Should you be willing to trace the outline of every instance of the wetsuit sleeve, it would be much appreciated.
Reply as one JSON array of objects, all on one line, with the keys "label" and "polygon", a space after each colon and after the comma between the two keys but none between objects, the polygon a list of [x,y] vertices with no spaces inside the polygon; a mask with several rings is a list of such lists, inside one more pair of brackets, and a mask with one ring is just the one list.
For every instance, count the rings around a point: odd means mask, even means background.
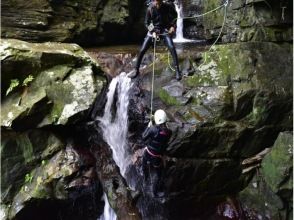
[{"label": "wetsuit sleeve", "polygon": [[146,12],[145,19],[144,23],[147,30],[148,30],[148,26],[150,25],[151,21],[151,9],[152,8],[148,7]]},{"label": "wetsuit sleeve", "polygon": [[143,140],[145,141],[152,136],[153,133],[154,135],[154,127],[153,126],[151,127],[147,127],[143,133],[142,136]]},{"label": "wetsuit sleeve", "polygon": [[174,6],[170,6],[169,9],[169,13],[170,27],[172,27],[176,28],[177,18],[177,13]]}]

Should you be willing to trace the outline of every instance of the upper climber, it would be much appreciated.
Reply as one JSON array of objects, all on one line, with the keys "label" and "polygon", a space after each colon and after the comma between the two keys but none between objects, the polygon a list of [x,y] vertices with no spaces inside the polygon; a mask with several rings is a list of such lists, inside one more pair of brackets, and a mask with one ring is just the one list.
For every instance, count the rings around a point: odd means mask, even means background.
[{"label": "upper climber", "polygon": [[145,21],[145,25],[148,30],[147,34],[145,38],[142,46],[139,53],[134,73],[128,76],[132,78],[137,77],[139,73],[139,69],[144,55],[149,48],[152,44],[152,40],[159,39],[163,39],[170,52],[172,56],[174,65],[176,68],[176,79],[180,81],[182,77],[180,72],[177,54],[171,36],[175,33],[176,27],[176,22],[177,14],[173,6],[169,3],[165,3],[161,0],[153,0],[149,6],[146,12]]}]

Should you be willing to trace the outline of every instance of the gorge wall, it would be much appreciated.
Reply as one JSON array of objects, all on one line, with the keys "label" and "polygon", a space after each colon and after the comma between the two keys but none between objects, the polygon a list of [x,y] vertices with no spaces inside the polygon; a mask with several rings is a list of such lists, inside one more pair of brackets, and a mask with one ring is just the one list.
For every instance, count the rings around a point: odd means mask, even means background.
[{"label": "gorge wall", "polygon": [[85,1],[81,0],[70,1],[58,0],[51,1],[47,0],[36,0],[28,2],[5,0],[1,2],[2,13],[1,18],[1,38],[14,38],[34,42],[44,42],[48,41],[63,42],[73,42],[88,46],[103,43],[119,43],[133,40],[141,34],[138,31],[137,24],[140,19],[144,3],[139,1],[100,0],[96,1],[89,0]]},{"label": "gorge wall", "polygon": [[[152,61],[151,56],[146,56],[143,62],[146,66],[132,88],[129,109],[129,150],[133,155],[134,163],[127,175],[137,175],[137,196],[130,191],[111,157],[110,148],[102,139],[96,116],[102,114],[106,96],[106,90],[111,78],[123,71],[130,71],[133,67],[133,55],[123,52],[123,54],[108,53],[91,54],[92,58],[77,44],[45,43],[29,43],[24,41],[41,42],[45,41],[74,42],[84,45],[125,42],[132,39],[141,40],[145,33],[142,23],[145,6],[143,1],[14,1],[2,0],[2,37],[26,40],[2,39],[0,44],[2,74],[1,103],[1,218],[6,219],[97,219],[101,214],[105,203],[101,200],[103,192],[107,193],[111,205],[121,219],[140,219],[137,207],[145,205],[143,216],[159,217],[157,211],[166,219],[192,218],[207,219],[217,219],[223,217],[229,207],[239,219],[252,217],[292,219],[292,181],[293,97],[293,70],[292,1],[279,1],[245,0],[229,1],[226,22],[221,37],[222,44],[212,47],[210,51],[185,50],[179,54],[181,68],[185,77],[179,82],[174,80],[174,72],[168,68],[168,56],[162,52],[157,55],[155,74],[155,89],[154,108],[165,109],[169,117],[168,126],[173,130],[173,136],[167,152],[164,180],[167,195],[164,202],[149,197],[142,193],[142,182],[139,173],[142,150],[141,133],[147,125],[150,108]],[[217,12],[200,19],[183,21],[185,37],[212,40],[218,36],[223,20],[224,7]],[[210,10],[220,5],[225,1],[183,0],[185,17]]]}]

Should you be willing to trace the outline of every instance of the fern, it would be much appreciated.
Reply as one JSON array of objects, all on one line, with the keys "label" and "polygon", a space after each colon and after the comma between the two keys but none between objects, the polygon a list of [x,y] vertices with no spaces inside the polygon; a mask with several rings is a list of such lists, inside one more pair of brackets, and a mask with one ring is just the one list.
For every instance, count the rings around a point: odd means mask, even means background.
[{"label": "fern", "polygon": [[28,86],[28,85],[32,80],[33,82],[34,77],[31,75],[29,75],[29,76],[25,78],[22,84],[22,86]]},{"label": "fern", "polygon": [[10,85],[6,92],[6,96],[15,88],[19,85],[19,80],[17,79],[12,79],[10,83]]}]

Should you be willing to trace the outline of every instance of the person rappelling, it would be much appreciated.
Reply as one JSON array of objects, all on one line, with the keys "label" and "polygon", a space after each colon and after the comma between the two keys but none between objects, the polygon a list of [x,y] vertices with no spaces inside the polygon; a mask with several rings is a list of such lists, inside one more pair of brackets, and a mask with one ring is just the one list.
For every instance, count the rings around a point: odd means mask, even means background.
[{"label": "person rappelling", "polygon": [[166,3],[161,0],[153,0],[149,6],[146,12],[145,21],[145,25],[148,30],[147,34],[145,38],[139,53],[134,72],[128,76],[131,78],[136,78],[140,73],[139,69],[144,55],[151,45],[153,40],[158,40],[163,39],[164,43],[168,48],[172,56],[174,65],[176,69],[176,79],[180,81],[182,77],[180,72],[178,59],[174,44],[171,36],[175,33],[176,27],[176,22],[177,14],[174,7],[170,4]]},{"label": "person rappelling", "polygon": [[164,193],[159,191],[162,190],[162,176],[163,160],[163,156],[167,147],[170,138],[172,134],[171,130],[166,126],[167,118],[166,112],[160,109],[155,112],[154,117],[155,125],[153,125],[151,120],[148,126],[144,132],[143,131],[142,137],[146,145],[143,156],[142,168],[145,182],[151,177],[151,172],[155,172],[155,177],[152,181],[151,179],[152,187],[153,196],[158,197],[163,196]]}]

